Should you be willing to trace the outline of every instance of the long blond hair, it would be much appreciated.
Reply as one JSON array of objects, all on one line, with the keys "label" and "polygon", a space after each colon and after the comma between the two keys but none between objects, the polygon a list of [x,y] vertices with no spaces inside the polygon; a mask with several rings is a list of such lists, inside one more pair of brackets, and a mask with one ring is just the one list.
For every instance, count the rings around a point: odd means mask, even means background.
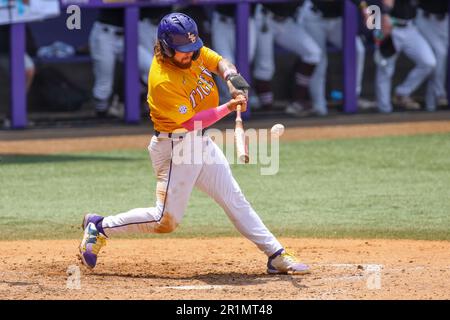
[{"label": "long blond hair", "polygon": [[160,60],[160,62],[164,61],[166,57],[165,56],[159,40],[157,40],[154,46],[154,55],[159,62]]}]

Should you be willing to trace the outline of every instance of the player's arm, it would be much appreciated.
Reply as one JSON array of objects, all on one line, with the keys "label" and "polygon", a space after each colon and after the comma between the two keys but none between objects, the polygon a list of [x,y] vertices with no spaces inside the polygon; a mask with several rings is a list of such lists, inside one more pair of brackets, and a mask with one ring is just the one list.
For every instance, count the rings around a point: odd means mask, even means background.
[{"label": "player's arm", "polygon": [[236,110],[238,105],[241,105],[241,111],[246,111],[246,104],[247,100],[245,96],[240,95],[233,99],[232,99],[226,103],[215,108],[204,110],[194,115],[188,120],[181,124],[184,128],[190,131],[201,128],[202,129],[210,126],[218,121],[227,115],[231,112]]},{"label": "player's arm", "polygon": [[220,77],[225,80],[227,80],[227,77],[232,74],[238,74],[238,72],[236,66],[227,59],[226,58],[222,58],[218,63],[217,68],[217,72]]},{"label": "player's arm", "polygon": [[235,98],[239,95],[244,95],[248,100],[248,92],[249,86],[246,80],[239,74],[235,65],[225,58],[224,58],[214,51],[206,47],[203,47],[200,52],[200,56],[203,61],[204,65],[211,71],[219,76],[226,81],[228,87],[232,98]]},{"label": "player's arm", "polygon": [[217,68],[219,76],[226,81],[231,97],[235,98],[239,95],[244,95],[248,100],[248,90],[250,87],[246,80],[239,74],[234,64],[224,58],[219,61]]}]

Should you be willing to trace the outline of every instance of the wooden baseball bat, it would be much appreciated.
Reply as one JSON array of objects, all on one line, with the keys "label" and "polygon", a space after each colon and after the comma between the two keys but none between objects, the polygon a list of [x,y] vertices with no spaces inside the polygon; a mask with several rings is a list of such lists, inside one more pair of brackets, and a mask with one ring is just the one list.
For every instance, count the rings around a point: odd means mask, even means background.
[{"label": "wooden baseball bat", "polygon": [[235,141],[238,159],[242,162],[244,163],[248,163],[249,161],[248,149],[245,140],[245,135],[242,118],[241,117],[241,105],[238,105],[236,110],[235,131]]}]

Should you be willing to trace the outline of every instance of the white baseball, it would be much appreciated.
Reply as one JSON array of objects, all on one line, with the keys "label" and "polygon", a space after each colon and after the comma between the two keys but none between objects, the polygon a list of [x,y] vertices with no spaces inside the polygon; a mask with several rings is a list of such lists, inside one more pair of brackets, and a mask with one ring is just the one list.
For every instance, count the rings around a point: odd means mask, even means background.
[{"label": "white baseball", "polygon": [[271,134],[278,137],[282,135],[283,135],[285,129],[283,125],[281,124],[275,124],[271,129]]}]

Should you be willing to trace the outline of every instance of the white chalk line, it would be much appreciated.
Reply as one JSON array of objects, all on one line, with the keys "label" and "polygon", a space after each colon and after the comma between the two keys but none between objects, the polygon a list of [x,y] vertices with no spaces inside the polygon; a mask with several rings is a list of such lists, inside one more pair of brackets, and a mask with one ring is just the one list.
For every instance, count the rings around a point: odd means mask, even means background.
[{"label": "white chalk line", "polygon": [[228,286],[218,285],[187,285],[183,286],[170,286],[156,287],[159,289],[165,289],[184,290],[222,290],[226,288]]}]

